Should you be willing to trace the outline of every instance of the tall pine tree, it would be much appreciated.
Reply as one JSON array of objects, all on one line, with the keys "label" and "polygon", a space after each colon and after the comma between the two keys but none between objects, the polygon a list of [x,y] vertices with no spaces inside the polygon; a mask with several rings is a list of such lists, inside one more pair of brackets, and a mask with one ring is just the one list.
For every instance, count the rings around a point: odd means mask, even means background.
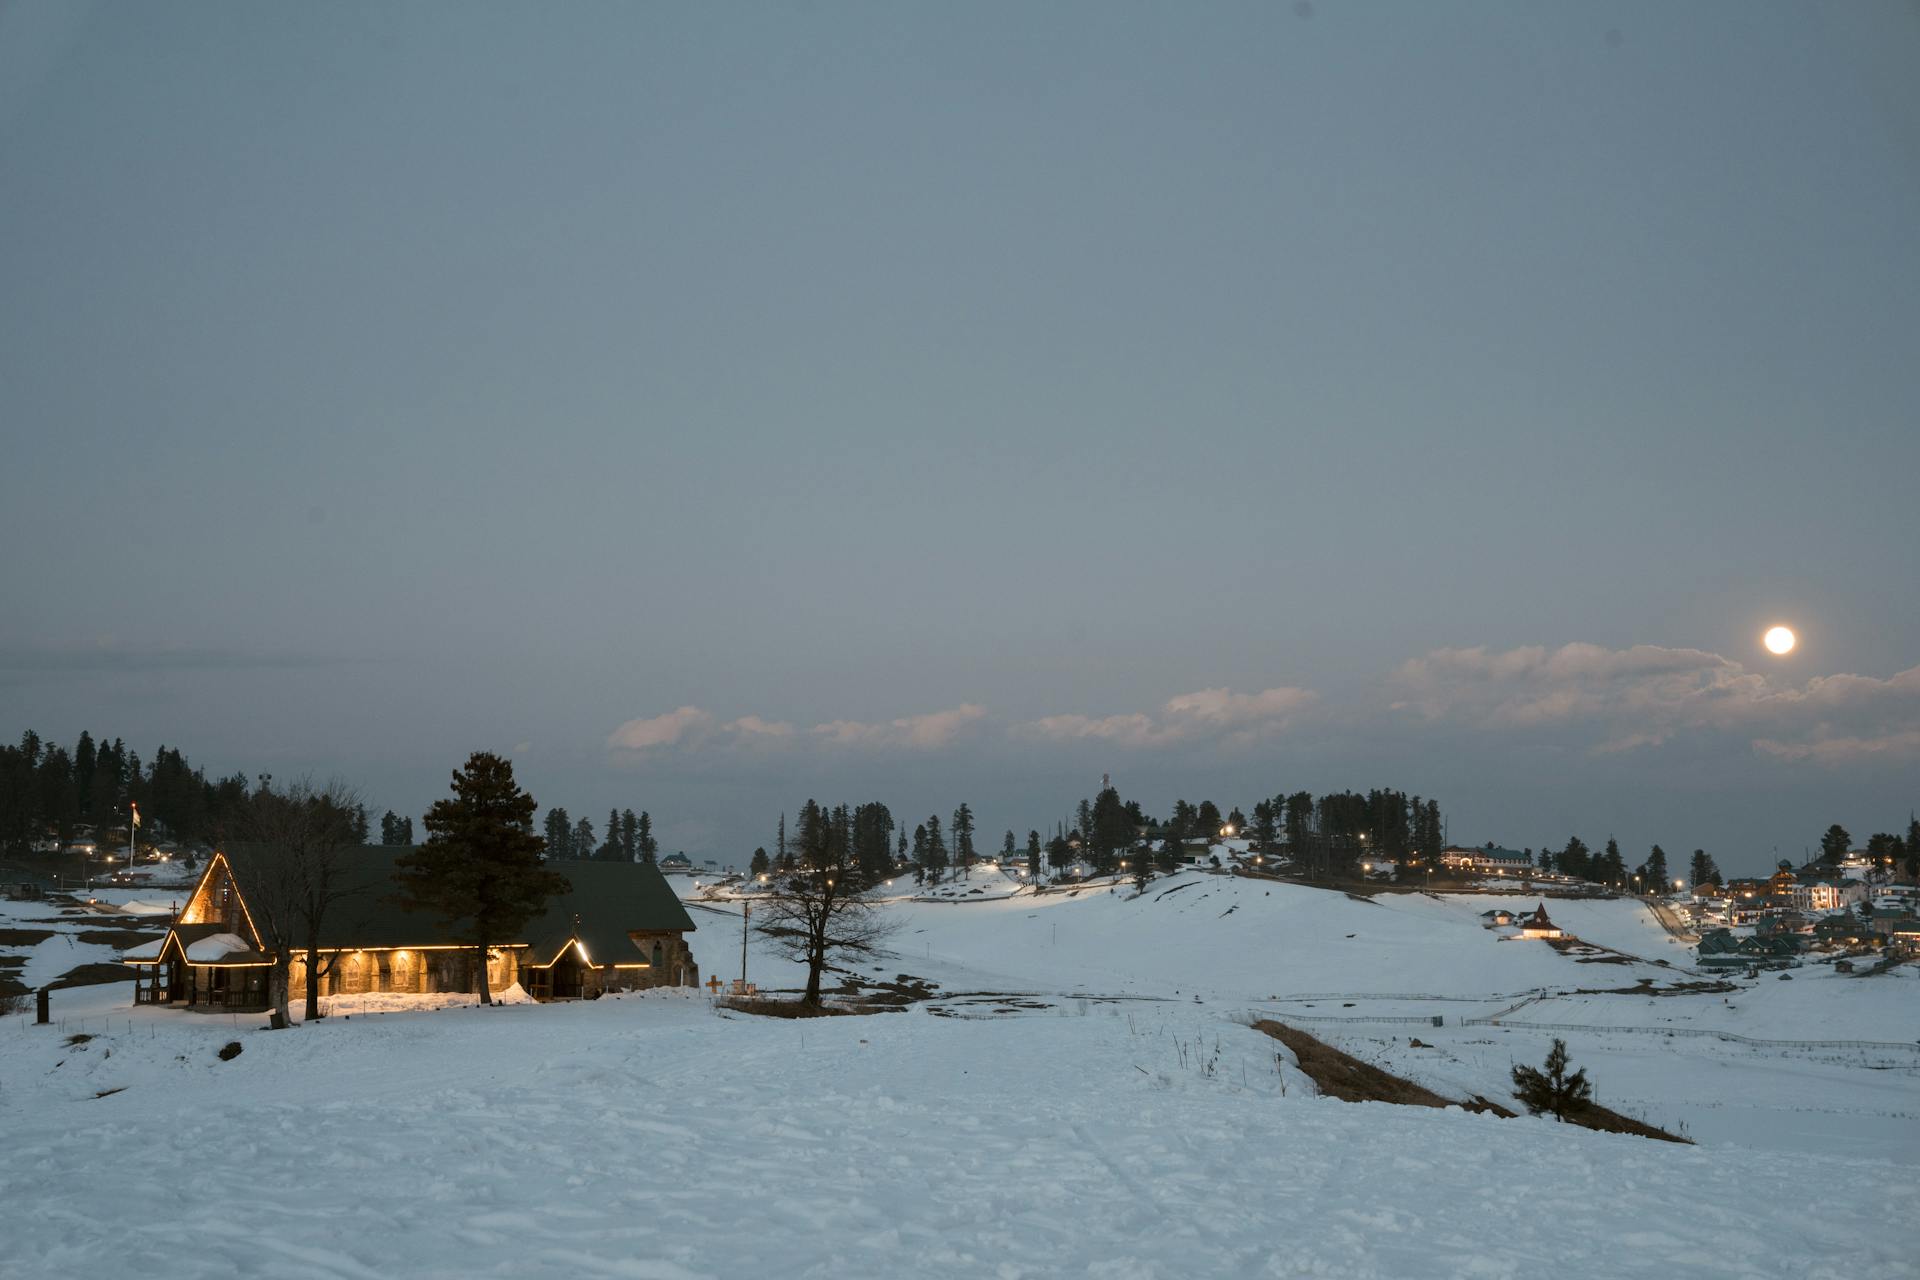
[{"label": "tall pine tree", "polygon": [[927,839],[926,867],[928,883],[937,885],[942,881],[949,863],[949,857],[942,833],[939,815],[930,815],[926,825]]},{"label": "tall pine tree", "polygon": [[1626,879],[1627,874],[1625,864],[1616,840],[1610,837],[1603,853],[1595,862],[1595,873],[1591,878],[1603,884],[1612,885],[1622,884]]},{"label": "tall pine tree", "polygon": [[573,831],[570,816],[565,808],[557,807],[548,809],[544,823],[544,836],[546,844],[546,857],[555,860],[566,860],[572,858],[572,841]]},{"label": "tall pine tree", "polygon": [[1660,845],[1655,844],[1651,848],[1647,859],[1640,872],[1643,878],[1643,887],[1647,892],[1663,895],[1672,889],[1671,876],[1665,852]]},{"label": "tall pine tree", "polygon": [[395,859],[395,878],[402,901],[412,907],[431,911],[471,948],[481,1004],[492,1004],[488,968],[488,948],[510,940],[544,909],[547,898],[571,889],[568,881],[542,864],[543,841],[533,830],[534,799],[518,786],[509,761],[490,752],[476,752],[452,778],[452,796],[435,802],[426,815],[427,843]]},{"label": "tall pine tree", "polygon": [[970,879],[970,870],[977,858],[973,838],[975,828],[972,811],[964,801],[953,815],[952,830],[954,841],[954,857],[964,879]]}]

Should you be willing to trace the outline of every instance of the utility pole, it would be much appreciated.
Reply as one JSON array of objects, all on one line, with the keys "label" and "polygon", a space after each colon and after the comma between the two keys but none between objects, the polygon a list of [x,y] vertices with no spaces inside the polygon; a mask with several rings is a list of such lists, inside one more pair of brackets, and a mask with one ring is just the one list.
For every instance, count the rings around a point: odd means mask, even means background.
[{"label": "utility pole", "polygon": [[742,947],[740,989],[742,996],[746,991],[748,936],[748,924],[751,913],[751,902],[743,898],[742,903],[743,910]]}]

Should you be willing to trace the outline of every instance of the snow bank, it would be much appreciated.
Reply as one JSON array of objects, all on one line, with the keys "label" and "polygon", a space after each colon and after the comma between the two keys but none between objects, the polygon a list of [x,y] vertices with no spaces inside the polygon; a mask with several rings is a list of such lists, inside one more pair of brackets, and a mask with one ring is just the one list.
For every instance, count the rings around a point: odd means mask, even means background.
[{"label": "snow bank", "polygon": [[[324,996],[320,1002],[324,1016],[366,1014],[418,1013],[479,1006],[478,994],[471,993],[401,993],[385,992]],[[517,982],[491,994],[492,1004],[499,1006],[533,1005],[537,1003]]]},{"label": "snow bank", "polygon": [[188,944],[185,950],[187,960],[196,963],[212,963],[229,955],[251,951],[251,945],[243,938],[233,933],[220,933],[203,938]]},{"label": "snow bank", "polygon": [[27,962],[18,972],[20,982],[30,989],[48,985],[75,969],[88,964],[112,964],[119,960],[117,948],[101,944],[79,942],[71,933],[61,932],[37,944],[26,952]]}]

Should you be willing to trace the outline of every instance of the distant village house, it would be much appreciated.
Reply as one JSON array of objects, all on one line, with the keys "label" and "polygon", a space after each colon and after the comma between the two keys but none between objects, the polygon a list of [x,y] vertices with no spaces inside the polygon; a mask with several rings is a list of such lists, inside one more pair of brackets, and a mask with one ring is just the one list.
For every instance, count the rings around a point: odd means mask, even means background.
[{"label": "distant village house", "polygon": [[1520,921],[1521,932],[1519,937],[1531,939],[1559,939],[1567,936],[1564,931],[1554,924],[1548,915],[1542,902],[1535,912]]}]

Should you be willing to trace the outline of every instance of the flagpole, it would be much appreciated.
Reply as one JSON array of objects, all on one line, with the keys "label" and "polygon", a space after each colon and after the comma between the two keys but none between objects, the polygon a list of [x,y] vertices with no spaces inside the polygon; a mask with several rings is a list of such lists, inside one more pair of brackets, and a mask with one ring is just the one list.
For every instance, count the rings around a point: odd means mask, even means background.
[{"label": "flagpole", "polygon": [[[130,818],[129,823],[129,848],[127,864],[127,882],[130,887],[133,882],[131,875],[137,855],[137,831],[140,821],[136,802],[129,799]],[[135,969],[133,1005],[137,1007],[139,1003],[139,970]],[[157,967],[155,973],[157,982]]]}]

